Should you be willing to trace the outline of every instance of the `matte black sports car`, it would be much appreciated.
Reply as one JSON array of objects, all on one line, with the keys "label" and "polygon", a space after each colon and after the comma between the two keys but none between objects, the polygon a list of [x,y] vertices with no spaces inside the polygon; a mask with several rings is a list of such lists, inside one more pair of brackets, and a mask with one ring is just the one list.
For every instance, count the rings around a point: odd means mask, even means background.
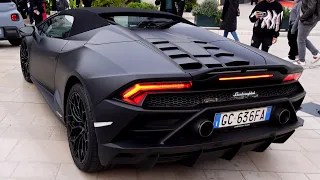
[{"label": "matte black sports car", "polygon": [[96,171],[114,164],[136,164],[142,167],[151,167],[158,163],[178,161],[190,166],[194,164],[203,153],[209,153],[213,156],[231,160],[238,152],[251,150],[262,152],[272,143],[283,143],[294,133],[295,129],[303,125],[303,120],[296,116],[306,94],[298,80],[303,70],[301,66],[297,66],[272,55],[246,45],[232,41],[199,27],[180,17],[167,13],[148,10],[101,8],[81,8],[63,11],[47,19],[36,27],[24,27],[19,31],[24,37],[21,47],[21,64],[23,75],[26,81],[34,83],[59,119],[66,124],[71,154],[77,167],[84,171]]}]

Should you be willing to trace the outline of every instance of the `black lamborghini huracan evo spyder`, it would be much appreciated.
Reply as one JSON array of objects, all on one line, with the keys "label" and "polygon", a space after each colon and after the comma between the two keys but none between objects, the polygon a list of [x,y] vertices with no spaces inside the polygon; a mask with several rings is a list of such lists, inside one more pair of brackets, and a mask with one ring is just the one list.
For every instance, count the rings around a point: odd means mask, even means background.
[{"label": "black lamborghini huracan evo spyder", "polygon": [[24,79],[35,84],[55,114],[66,125],[70,150],[74,161],[78,168],[86,172],[97,171],[115,164],[134,164],[144,167],[151,167],[158,163],[178,161],[191,167],[203,154],[208,153],[212,156],[231,160],[239,151],[264,151],[272,143],[283,143],[294,133],[295,129],[303,125],[303,120],[296,116],[306,94],[298,80],[303,70],[302,66],[297,66],[272,55],[246,45],[229,40],[196,25],[180,17],[168,13],[149,10],[122,8],[80,8],[60,12],[50,17],[36,27],[32,26],[23,27],[20,32],[24,38],[21,45],[21,65]]}]

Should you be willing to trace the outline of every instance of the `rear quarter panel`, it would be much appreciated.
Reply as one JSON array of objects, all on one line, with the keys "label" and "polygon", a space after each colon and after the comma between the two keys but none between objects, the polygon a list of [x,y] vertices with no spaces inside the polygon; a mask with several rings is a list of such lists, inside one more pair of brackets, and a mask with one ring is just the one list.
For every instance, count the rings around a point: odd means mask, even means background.
[{"label": "rear quarter panel", "polygon": [[[75,76],[85,85],[86,89],[90,96],[93,106],[97,105],[101,101],[106,98],[113,95],[117,90],[130,82],[140,79],[169,79],[190,80],[191,76],[187,73],[183,72],[182,70],[171,63],[168,62],[168,68],[164,68],[165,65],[159,65],[152,63],[144,67],[142,62],[136,63],[134,62],[135,56],[139,56],[140,51],[134,51],[134,47],[130,49],[133,51],[127,52],[129,48],[123,48],[126,45],[122,45],[121,51],[117,52],[117,48],[121,48],[121,43],[99,45],[99,48],[88,45],[83,46],[79,43],[78,45],[73,44],[72,46],[77,46],[80,48],[69,49],[61,54],[58,61],[55,78],[55,89],[59,92],[62,102],[64,101],[63,96],[65,92],[65,86],[68,80],[71,76]],[[152,61],[152,53],[150,53],[150,57],[146,57]],[[101,49],[105,51],[101,53]]]}]

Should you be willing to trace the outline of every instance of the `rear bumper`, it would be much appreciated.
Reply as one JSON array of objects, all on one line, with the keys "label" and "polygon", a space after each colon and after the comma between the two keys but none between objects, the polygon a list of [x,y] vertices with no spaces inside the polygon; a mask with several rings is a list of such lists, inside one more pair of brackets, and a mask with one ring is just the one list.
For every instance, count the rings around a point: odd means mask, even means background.
[{"label": "rear bumper", "polygon": [[132,142],[125,142],[102,144],[99,145],[99,155],[101,163],[105,165],[110,164],[138,164],[151,167],[158,163],[183,160],[188,165],[193,165],[199,158],[203,154],[209,154],[214,157],[230,160],[238,153],[252,151],[263,152],[272,143],[284,143],[294,132],[299,127],[303,126],[304,121],[299,117],[297,122],[281,127],[261,127],[242,132],[244,131],[231,132],[224,134],[217,135],[209,142],[205,143],[180,146],[168,146],[139,144]]},{"label": "rear bumper", "polygon": [[1,28],[2,34],[0,35],[0,39],[3,40],[17,39],[21,38],[19,31],[20,30],[16,27],[3,27]]},{"label": "rear bumper", "polygon": [[[105,100],[94,109],[96,122],[113,121],[112,125],[103,127],[96,128],[96,133],[99,145],[99,154],[100,160],[103,165],[114,164],[142,164],[151,167],[157,163],[181,160],[185,161],[190,165],[194,164],[201,154],[209,152],[211,156],[232,159],[238,152],[253,151],[263,152],[271,143],[283,143],[293,134],[294,130],[302,126],[304,121],[296,116],[296,112],[299,108],[305,96],[305,91],[294,96],[278,99],[268,99],[261,101],[252,100],[242,101],[235,103],[228,103],[202,109],[186,110],[147,110],[111,100]],[[249,128],[242,128],[237,130],[223,131],[216,131],[208,138],[204,139],[194,138],[189,126],[201,118],[213,119],[211,116],[218,112],[222,112],[260,107],[265,107],[263,106],[284,107],[290,111],[292,115],[288,123],[283,125],[276,125],[272,124],[276,119],[270,119],[270,123],[256,125],[252,124]],[[167,121],[172,117],[180,116],[187,114],[187,118],[181,118],[179,126],[165,132],[158,138],[150,133],[156,133],[148,130],[149,136],[156,140],[151,140],[138,139],[146,133],[138,129],[128,129],[133,125],[142,121],[144,117],[151,121],[160,117],[163,121]]]}]

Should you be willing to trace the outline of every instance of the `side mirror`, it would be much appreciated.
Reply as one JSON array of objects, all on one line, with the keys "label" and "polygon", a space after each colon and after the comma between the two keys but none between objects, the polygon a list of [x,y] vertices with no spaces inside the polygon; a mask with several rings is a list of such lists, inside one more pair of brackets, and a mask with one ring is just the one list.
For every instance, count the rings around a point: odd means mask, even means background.
[{"label": "side mirror", "polygon": [[35,27],[33,26],[27,26],[20,28],[20,30],[19,31],[21,36],[23,37],[28,36],[32,36],[33,35],[35,31]]}]

